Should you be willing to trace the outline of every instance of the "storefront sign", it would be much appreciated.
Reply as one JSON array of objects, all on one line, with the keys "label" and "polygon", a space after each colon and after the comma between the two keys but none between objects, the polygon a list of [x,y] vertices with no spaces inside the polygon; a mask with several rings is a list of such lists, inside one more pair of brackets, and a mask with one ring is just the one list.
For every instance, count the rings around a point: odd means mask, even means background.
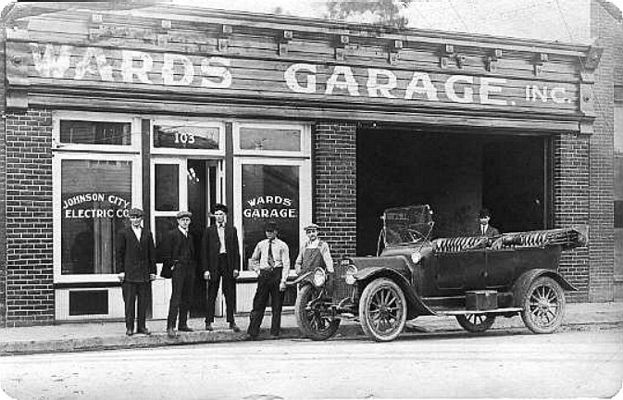
[{"label": "storefront sign", "polygon": [[[92,81],[199,88],[212,90],[219,89],[250,90],[249,82],[255,80],[259,84],[252,90],[262,90],[267,93],[273,92],[288,93],[299,96],[347,96],[353,98],[360,97],[409,101],[446,102],[461,104],[476,104],[505,107],[520,106],[552,106],[573,108],[577,89],[573,84],[552,82],[542,83],[517,79],[463,74],[450,74],[445,71],[429,72],[415,70],[374,68],[306,63],[289,63],[266,61],[249,64],[249,60],[233,59],[222,57],[202,57],[170,53],[150,53],[134,50],[116,50],[97,47],[84,47],[30,43],[34,72],[41,78],[71,79],[75,81]],[[279,75],[271,76],[276,70]]]},{"label": "storefront sign", "polygon": [[62,200],[62,209],[63,217],[69,219],[84,219],[107,218],[127,218],[131,201],[126,200],[117,194],[103,193],[84,193],[82,194],[75,194]]},{"label": "storefront sign", "polygon": [[290,198],[279,196],[265,195],[267,196],[259,196],[246,201],[243,211],[243,216],[246,218],[250,218],[254,219],[259,218],[273,219],[288,218],[292,219],[298,217],[297,209],[291,208],[294,202]]}]

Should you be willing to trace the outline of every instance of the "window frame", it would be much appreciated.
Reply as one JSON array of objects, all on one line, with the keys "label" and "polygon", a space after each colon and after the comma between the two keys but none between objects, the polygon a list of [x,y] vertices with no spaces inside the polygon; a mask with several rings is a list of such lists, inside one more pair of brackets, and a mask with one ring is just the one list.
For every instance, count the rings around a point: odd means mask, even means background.
[{"label": "window frame", "polygon": [[[91,161],[95,158],[92,152],[71,152],[69,153],[56,153],[52,160],[53,178],[53,267],[54,283],[74,283],[78,282],[82,283],[95,282],[118,282],[117,274],[62,274],[61,255],[62,257],[62,232],[61,228],[62,222],[62,162],[66,160]],[[131,162],[132,192],[131,207],[141,207],[142,202],[141,167],[141,162],[140,155],[136,154],[105,154],[101,161],[127,161]]]},{"label": "window frame", "polygon": [[[225,157],[225,125],[224,121],[210,120],[203,118],[160,118],[156,117],[151,119],[150,125],[149,140],[150,154],[159,155],[179,156],[183,155],[187,157],[207,157],[221,158]],[[192,126],[196,126],[210,128],[217,128],[219,131],[219,149],[196,149],[172,148],[154,147],[154,127],[157,125],[182,125],[185,123],[192,123]]]},{"label": "window frame", "polygon": [[[299,124],[279,122],[239,122],[237,121],[233,123],[233,147],[234,155],[239,156],[281,157],[288,158],[309,158],[311,155],[311,124]],[[241,141],[241,128],[276,129],[283,129],[300,130],[300,151],[266,150],[255,150],[241,149],[240,145]]]},{"label": "window frame", "polygon": [[[239,234],[239,243],[241,262],[241,266],[244,264],[242,248],[243,250],[244,231],[242,223],[243,219],[242,215],[243,211],[242,186],[242,171],[243,165],[291,166],[299,167],[299,247],[306,237],[303,228],[311,223],[312,219],[312,190],[311,159],[248,157],[236,157],[234,160],[234,203],[235,215],[240,217],[235,219],[234,224]],[[257,278],[256,274],[252,271],[240,270],[240,278]],[[288,276],[295,276],[294,268],[295,258],[291,257],[291,268]]]},{"label": "window frame", "polygon": [[[55,151],[75,151],[115,153],[139,153],[141,148],[141,122],[139,117],[127,114],[115,113],[81,112],[75,111],[54,111],[52,114],[53,138],[52,149]],[[62,143],[60,139],[60,124],[61,120],[70,120],[90,122],[119,123],[130,123],[130,129],[131,141],[130,145],[85,144],[69,143]]]}]

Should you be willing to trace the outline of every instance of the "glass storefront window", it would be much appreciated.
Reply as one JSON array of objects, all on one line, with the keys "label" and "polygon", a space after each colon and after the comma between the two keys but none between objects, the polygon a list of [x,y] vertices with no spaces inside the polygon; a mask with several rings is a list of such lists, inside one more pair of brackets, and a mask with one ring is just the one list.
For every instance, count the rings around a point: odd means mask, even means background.
[{"label": "glass storefront window", "polygon": [[60,120],[60,139],[61,143],[100,145],[131,145],[131,123],[87,121],[71,120]]},{"label": "glass storefront window", "polygon": [[117,273],[115,262],[115,244],[117,233],[124,225],[132,198],[132,161],[85,160],[61,160],[61,274],[110,274]]},{"label": "glass storefront window", "polygon": [[277,223],[279,230],[279,237],[288,244],[292,265],[298,254],[299,244],[300,200],[299,187],[299,167],[287,165],[266,165],[244,164],[242,168],[242,196],[243,260],[244,270],[248,270],[248,262],[257,243],[265,237],[264,227],[269,220]]},{"label": "glass storefront window", "polygon": [[301,151],[301,131],[297,129],[281,129],[267,128],[245,127],[240,127],[240,150],[272,151],[290,151],[297,152]]},{"label": "glass storefront window", "polygon": [[154,148],[194,149],[212,150],[219,149],[220,131],[218,127],[195,126],[177,125],[163,125],[154,125],[153,144]]},{"label": "glass storefront window", "polygon": [[176,164],[156,164],[155,169],[155,211],[174,211],[179,210],[179,166]]}]

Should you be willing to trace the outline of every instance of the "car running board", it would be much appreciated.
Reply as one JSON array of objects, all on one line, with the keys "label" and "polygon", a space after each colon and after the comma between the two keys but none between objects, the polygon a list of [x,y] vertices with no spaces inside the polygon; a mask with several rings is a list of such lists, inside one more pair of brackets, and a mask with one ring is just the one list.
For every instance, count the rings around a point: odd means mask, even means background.
[{"label": "car running board", "polygon": [[521,312],[524,309],[520,307],[509,307],[507,308],[501,308],[486,310],[453,310],[435,311],[436,315],[443,316],[469,315],[476,314],[499,313]]}]

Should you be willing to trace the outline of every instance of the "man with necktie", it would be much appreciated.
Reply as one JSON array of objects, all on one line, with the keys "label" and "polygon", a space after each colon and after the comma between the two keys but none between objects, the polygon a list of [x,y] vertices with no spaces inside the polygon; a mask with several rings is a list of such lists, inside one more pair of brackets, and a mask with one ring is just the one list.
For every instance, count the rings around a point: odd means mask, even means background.
[{"label": "man with necktie", "polygon": [[270,295],[271,301],[272,320],[270,332],[271,337],[276,338],[280,335],[281,314],[284,294],[286,287],[286,282],[290,268],[289,248],[286,243],[277,238],[278,230],[275,222],[268,222],[265,228],[266,239],[259,241],[255,248],[250,261],[251,268],[258,274],[258,285],[253,301],[253,309],[250,315],[250,322],[247,332],[249,339],[255,340],[259,334],[261,324]]},{"label": "man with necktie", "polygon": [[181,211],[176,214],[178,226],[169,232],[162,243],[163,268],[161,274],[164,278],[172,278],[172,290],[167,321],[167,335],[172,338],[177,336],[174,329],[179,313],[178,331],[189,332],[194,331],[187,324],[188,315],[191,303],[192,289],[197,262],[193,236],[189,229],[192,213],[188,211]]},{"label": "man with necktie", "polygon": [[201,257],[204,279],[208,282],[207,295],[207,310],[205,322],[206,331],[212,331],[215,311],[215,303],[221,280],[226,304],[226,317],[230,328],[235,332],[241,332],[234,319],[236,292],[236,279],[239,275],[240,265],[240,257],[238,237],[236,228],[227,223],[228,208],[222,204],[215,204],[213,211],[216,223],[208,227],[203,235],[201,249]]}]

